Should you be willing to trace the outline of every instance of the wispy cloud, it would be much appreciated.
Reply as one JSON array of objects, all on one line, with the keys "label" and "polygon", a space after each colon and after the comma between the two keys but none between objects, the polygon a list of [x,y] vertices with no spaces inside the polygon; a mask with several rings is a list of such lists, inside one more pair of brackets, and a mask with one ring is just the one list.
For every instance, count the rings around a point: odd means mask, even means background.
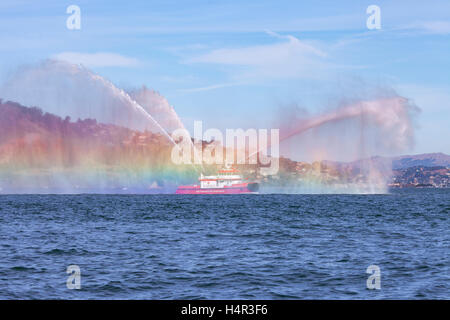
[{"label": "wispy cloud", "polygon": [[213,50],[207,53],[192,57],[185,62],[190,63],[205,63],[231,66],[244,67],[245,71],[238,70],[239,78],[248,78],[263,77],[267,78],[314,77],[319,70],[326,64],[327,53],[316,47],[306,42],[301,41],[295,37],[290,35],[280,35],[276,33],[268,31],[268,35],[284,41],[271,44],[250,46],[239,48],[226,48]]},{"label": "wispy cloud", "polygon": [[65,61],[72,63],[79,64],[89,67],[130,67],[138,65],[138,60],[134,58],[127,57],[119,54],[103,52],[93,53],[67,52],[63,52],[58,54],[53,55],[52,58]]},{"label": "wispy cloud", "polygon": [[424,34],[435,34],[446,35],[450,34],[450,21],[444,20],[435,20],[433,21],[420,21],[402,26],[398,30],[404,31],[417,33],[418,32]]},{"label": "wispy cloud", "polygon": [[450,21],[431,21],[427,22],[423,22],[419,24],[417,26],[427,32],[435,34],[450,34]]},{"label": "wispy cloud", "polygon": [[189,93],[194,92],[199,92],[213,90],[222,88],[226,87],[237,86],[242,84],[240,83],[225,83],[223,84],[219,84],[202,87],[192,88],[185,89],[181,89],[178,91],[183,92]]},{"label": "wispy cloud", "polygon": [[322,57],[326,57],[326,54],[310,45],[303,42],[292,36],[281,36],[271,32],[270,35],[277,35],[277,38],[287,39],[289,41],[267,45],[260,45],[240,48],[220,49],[214,50],[209,53],[192,58],[188,62],[212,63],[234,65],[246,65],[251,66],[266,65],[272,63],[278,63],[283,60],[288,59],[288,61],[302,57],[309,56]]}]

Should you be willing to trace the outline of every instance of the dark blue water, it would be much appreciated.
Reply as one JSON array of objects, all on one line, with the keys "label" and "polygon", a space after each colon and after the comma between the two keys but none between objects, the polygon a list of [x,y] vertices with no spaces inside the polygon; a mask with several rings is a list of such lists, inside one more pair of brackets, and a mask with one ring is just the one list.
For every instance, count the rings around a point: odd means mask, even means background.
[{"label": "dark blue water", "polygon": [[[421,190],[399,190],[387,195],[250,195],[246,196],[108,195],[0,195],[0,298],[39,299],[55,298],[194,299],[383,299],[450,298],[450,236],[449,232],[450,190]],[[366,268],[374,263],[381,269],[381,290],[366,289]],[[81,290],[68,290],[66,268],[73,263],[81,268]]]}]

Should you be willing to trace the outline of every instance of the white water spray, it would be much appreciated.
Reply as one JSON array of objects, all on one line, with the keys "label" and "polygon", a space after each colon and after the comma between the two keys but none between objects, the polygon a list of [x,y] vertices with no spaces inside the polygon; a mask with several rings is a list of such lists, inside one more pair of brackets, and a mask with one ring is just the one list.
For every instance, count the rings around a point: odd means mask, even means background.
[{"label": "white water spray", "polygon": [[138,103],[127,93],[104,78],[94,73],[82,66],[55,60],[47,60],[37,66],[20,68],[0,89],[0,96],[5,100],[15,101],[27,106],[37,106],[45,111],[63,117],[82,118],[92,118],[100,122],[123,126],[135,130],[148,130],[155,133],[161,133],[174,145],[173,139],[165,129]]}]

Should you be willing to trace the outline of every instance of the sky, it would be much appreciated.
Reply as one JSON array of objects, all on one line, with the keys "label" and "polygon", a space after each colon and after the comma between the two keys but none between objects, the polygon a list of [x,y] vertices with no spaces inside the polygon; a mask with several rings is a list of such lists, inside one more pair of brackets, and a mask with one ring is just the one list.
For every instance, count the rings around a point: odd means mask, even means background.
[{"label": "sky", "polygon": [[[213,1],[200,0],[190,1],[43,1],[1,0],[0,5],[0,81],[4,81],[21,66],[37,63],[45,59],[54,58],[82,64],[122,88],[131,89],[144,85],[160,92],[177,111],[187,128],[192,128],[194,120],[202,120],[205,128],[234,128],[245,127],[268,128],[285,105],[298,105],[312,113],[320,112],[336,104],[341,99],[359,97],[378,88],[389,88],[409,99],[422,110],[417,118],[416,144],[411,153],[445,152],[450,155],[450,0],[414,1],[375,1],[284,1],[245,1],[241,0]],[[366,10],[371,4],[380,7],[380,29],[368,29],[366,22],[370,15]],[[71,14],[65,11],[71,4],[80,7],[80,29],[68,29],[67,20]]]}]

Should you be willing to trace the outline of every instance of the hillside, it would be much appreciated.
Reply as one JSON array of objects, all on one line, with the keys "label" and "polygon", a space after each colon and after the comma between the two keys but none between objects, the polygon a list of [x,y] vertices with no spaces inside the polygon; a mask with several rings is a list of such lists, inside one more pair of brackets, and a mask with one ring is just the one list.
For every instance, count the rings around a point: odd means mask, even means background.
[{"label": "hillside", "polygon": [[443,153],[429,153],[425,154],[411,155],[406,155],[392,158],[392,163],[393,169],[402,169],[419,166],[428,167],[434,167],[439,166],[450,167],[450,156]]},{"label": "hillside", "polygon": [[139,185],[144,188],[151,187],[162,187],[167,180],[182,179],[188,173],[188,182],[193,176],[192,168],[172,165],[169,161],[172,146],[168,139],[160,134],[147,131],[137,131],[115,125],[99,123],[93,119],[79,119],[73,122],[68,116],[64,119],[36,108],[25,107],[13,102],[0,102],[0,190],[13,190],[25,188],[51,188],[59,189],[60,185],[87,187],[96,190],[100,188],[119,188]]}]

